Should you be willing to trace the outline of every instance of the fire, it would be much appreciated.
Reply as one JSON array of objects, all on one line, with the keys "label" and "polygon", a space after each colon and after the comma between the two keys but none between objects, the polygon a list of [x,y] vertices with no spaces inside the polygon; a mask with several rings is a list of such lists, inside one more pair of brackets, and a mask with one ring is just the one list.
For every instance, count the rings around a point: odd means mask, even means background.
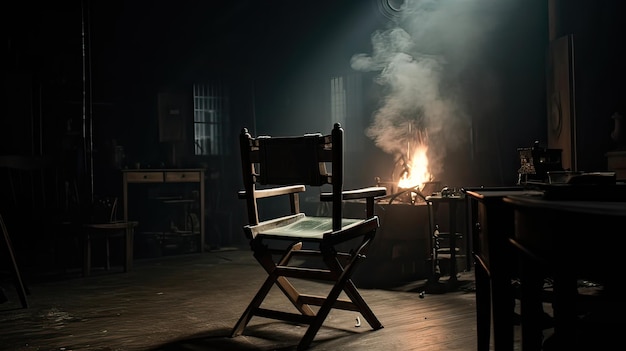
[{"label": "fire", "polygon": [[427,155],[428,147],[421,142],[413,151],[412,157],[408,160],[404,166],[405,170],[402,174],[398,182],[398,188],[407,189],[418,187],[420,191],[424,184],[432,180],[432,176],[429,171],[429,165]]}]

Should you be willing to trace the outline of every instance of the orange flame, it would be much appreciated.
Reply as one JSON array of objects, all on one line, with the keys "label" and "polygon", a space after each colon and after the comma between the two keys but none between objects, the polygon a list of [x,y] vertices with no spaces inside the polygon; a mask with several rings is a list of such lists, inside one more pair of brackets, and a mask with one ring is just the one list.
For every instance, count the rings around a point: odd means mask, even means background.
[{"label": "orange flame", "polygon": [[415,148],[411,157],[407,163],[407,165],[409,171],[404,173],[398,182],[398,187],[404,189],[419,187],[419,191],[423,187],[425,183],[432,180],[432,176],[429,170],[429,165],[427,155],[428,148],[424,143],[420,143]]}]

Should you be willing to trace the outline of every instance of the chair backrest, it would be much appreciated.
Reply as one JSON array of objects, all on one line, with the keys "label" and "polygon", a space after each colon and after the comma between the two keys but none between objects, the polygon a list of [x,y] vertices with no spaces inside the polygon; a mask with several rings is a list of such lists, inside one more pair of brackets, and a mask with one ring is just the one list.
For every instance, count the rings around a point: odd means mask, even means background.
[{"label": "chair backrest", "polygon": [[[340,124],[336,123],[331,133],[325,136],[319,133],[296,136],[282,137],[261,136],[253,137],[245,127],[240,134],[240,146],[243,177],[249,224],[259,224],[257,200],[265,196],[257,190],[267,187],[297,185],[322,186],[328,184],[332,185],[332,206],[333,230],[341,229],[343,177],[343,130]],[[298,194],[290,194],[292,205],[292,212],[299,212]]]}]

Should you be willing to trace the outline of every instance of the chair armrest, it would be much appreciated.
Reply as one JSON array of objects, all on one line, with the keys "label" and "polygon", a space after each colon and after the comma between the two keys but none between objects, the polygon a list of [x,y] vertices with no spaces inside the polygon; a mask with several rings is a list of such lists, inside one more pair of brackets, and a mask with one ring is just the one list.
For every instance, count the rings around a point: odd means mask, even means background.
[{"label": "chair armrest", "polygon": [[[304,192],[307,188],[303,185],[293,185],[291,186],[286,186],[273,188],[261,189],[255,191],[256,198],[263,198],[290,194]],[[247,199],[247,192],[244,190],[240,190],[238,193],[238,199]]]},{"label": "chair armrest", "polygon": [[[386,187],[366,187],[368,188],[363,188],[351,190],[347,190],[342,192],[342,200],[349,200],[369,198],[374,198],[381,197],[386,195]],[[332,192],[325,192],[320,194],[320,201],[332,201]]]}]

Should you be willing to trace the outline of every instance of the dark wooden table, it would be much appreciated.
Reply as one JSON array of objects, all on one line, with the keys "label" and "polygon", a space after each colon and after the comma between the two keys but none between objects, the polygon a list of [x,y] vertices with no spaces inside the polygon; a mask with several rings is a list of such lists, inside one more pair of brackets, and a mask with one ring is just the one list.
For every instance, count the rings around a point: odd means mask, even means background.
[{"label": "dark wooden table", "polygon": [[[616,237],[623,234],[626,221],[626,202],[606,201],[549,200],[540,195],[508,195],[502,201],[514,208],[515,222],[515,236],[510,240],[521,254],[521,304],[522,346],[523,350],[541,350],[543,341],[541,326],[543,278],[548,274],[553,278],[553,294],[552,305],[553,309],[555,342],[558,350],[571,350],[580,349],[578,330],[577,299],[578,279],[587,279],[602,283],[609,292],[620,284],[623,260],[618,250],[610,249]],[[603,338],[593,338],[596,346]],[[621,318],[616,311],[614,318]]]},{"label": "dark wooden table", "polygon": [[474,262],[476,293],[477,334],[477,351],[490,351],[491,333],[493,328],[493,336],[494,350],[513,350],[514,340],[514,318],[515,298],[511,280],[517,273],[517,261],[514,257],[513,252],[509,239],[513,237],[514,231],[514,209],[503,202],[504,197],[517,194],[541,194],[536,191],[527,190],[520,186],[511,187],[484,187],[466,190],[466,195],[471,214],[470,224]]}]

